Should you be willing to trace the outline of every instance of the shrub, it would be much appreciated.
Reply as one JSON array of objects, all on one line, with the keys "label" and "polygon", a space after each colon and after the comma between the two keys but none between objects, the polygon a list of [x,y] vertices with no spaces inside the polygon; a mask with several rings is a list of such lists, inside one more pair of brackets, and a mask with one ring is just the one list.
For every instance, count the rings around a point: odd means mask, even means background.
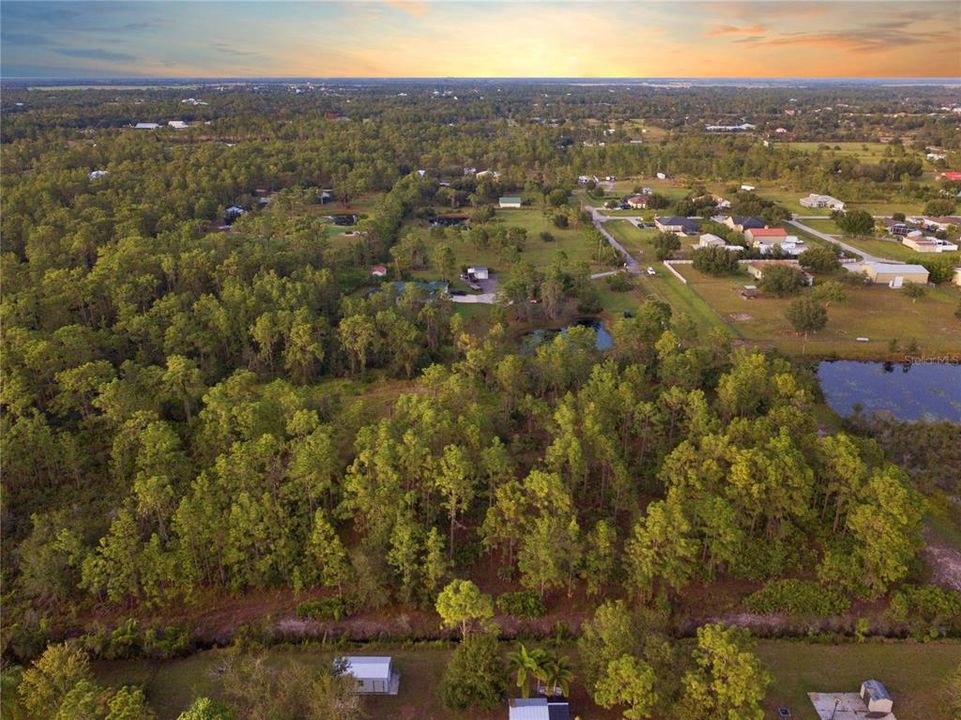
[{"label": "shrub", "polygon": [[946,199],[933,199],[928,201],[924,208],[924,215],[941,216],[952,215],[955,210],[956,204],[954,200],[945,198]]},{"label": "shrub", "polygon": [[933,637],[961,630],[961,594],[932,585],[905,585],[892,596],[889,612],[890,618],[897,622],[907,622],[914,630],[916,635],[925,635]]},{"label": "shrub", "polygon": [[296,607],[296,613],[298,617],[315,620],[335,621],[350,616],[350,611],[345,599],[338,597],[326,597],[301,603]]},{"label": "shrub", "polygon": [[487,634],[469,636],[458,646],[446,668],[439,687],[439,695],[446,708],[453,710],[463,710],[473,707],[492,710],[499,706],[504,695],[506,686],[505,675],[497,639],[494,635]]},{"label": "shrub", "polygon": [[796,266],[777,263],[764,266],[763,276],[759,283],[760,287],[765,291],[781,297],[798,292],[803,285],[805,280],[804,272]]},{"label": "shrub", "polygon": [[680,238],[673,233],[669,232],[660,232],[653,240],[653,245],[655,249],[655,253],[658,260],[665,260],[670,258],[674,252],[681,248],[681,243]]},{"label": "shrub", "polygon": [[501,594],[496,600],[497,610],[503,614],[518,617],[529,618],[542,617],[546,612],[546,607],[543,600],[538,593],[531,591],[521,591]]},{"label": "shrub", "polygon": [[617,273],[607,278],[607,284],[609,289],[615,292],[626,292],[631,290],[633,286],[624,273]]},{"label": "shrub", "polygon": [[555,214],[552,218],[553,224],[558,228],[567,228],[569,224],[569,220],[567,215],[561,214]]},{"label": "shrub", "polygon": [[766,613],[786,612],[795,615],[806,615],[823,616],[840,614],[848,610],[850,605],[849,600],[836,591],[825,587],[814,581],[796,579],[773,580],[745,599],[745,606],[753,612]]},{"label": "shrub", "polygon": [[541,231],[539,235],[540,240],[544,242],[555,242],[555,237],[551,232],[547,231]]},{"label": "shrub", "polygon": [[694,270],[717,276],[733,274],[738,271],[738,254],[721,247],[708,247],[695,249],[692,255]]},{"label": "shrub", "polygon": [[837,256],[831,249],[824,247],[817,246],[806,249],[799,257],[799,261],[802,266],[810,269],[816,272],[831,272],[840,269],[840,262]]}]

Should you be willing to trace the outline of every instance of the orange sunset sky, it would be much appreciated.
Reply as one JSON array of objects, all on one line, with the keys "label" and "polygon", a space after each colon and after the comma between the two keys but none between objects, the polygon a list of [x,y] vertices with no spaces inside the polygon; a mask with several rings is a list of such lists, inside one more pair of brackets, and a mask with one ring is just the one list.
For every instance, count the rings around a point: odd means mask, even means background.
[{"label": "orange sunset sky", "polygon": [[450,77],[961,77],[961,2],[688,2],[682,1],[582,2],[406,2],[214,2],[185,0],[122,2],[4,2],[0,5],[2,70],[5,77]]}]

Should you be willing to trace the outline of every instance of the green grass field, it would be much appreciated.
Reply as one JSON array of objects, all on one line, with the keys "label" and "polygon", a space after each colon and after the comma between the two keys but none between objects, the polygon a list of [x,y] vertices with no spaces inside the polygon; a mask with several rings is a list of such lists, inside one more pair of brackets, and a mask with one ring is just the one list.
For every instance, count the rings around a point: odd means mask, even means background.
[{"label": "green grass field", "polygon": [[686,314],[694,321],[700,337],[706,337],[711,329],[728,327],[737,337],[740,333],[738,328],[729,326],[705,300],[702,296],[692,290],[677,279],[661,264],[654,265],[657,277],[641,276],[640,283],[645,293],[661,299],[671,305],[674,315]]},{"label": "green grass field", "polygon": [[[562,252],[570,263],[586,262],[596,271],[611,269],[594,262],[591,257],[594,247],[587,235],[588,227],[560,229],[554,226],[549,215],[536,208],[497,210],[495,222],[501,223],[505,227],[521,227],[527,230],[527,238],[521,259],[529,262],[537,268],[544,269],[555,263]],[[477,247],[467,239],[466,233],[453,241],[434,239],[427,227],[410,223],[401,234],[412,231],[424,237],[429,253],[439,242],[450,242],[458,266],[485,265],[504,276],[509,270],[497,250],[491,247]],[[437,279],[438,273],[434,268],[413,272],[414,277],[420,279]],[[549,231],[554,238],[554,242],[546,242],[539,237],[542,231]]]},{"label": "green grass field", "polygon": [[877,238],[853,237],[843,237],[844,242],[871,254],[905,262],[916,263],[923,259],[938,258],[947,258],[954,264],[961,264],[961,253],[926,254],[918,253],[910,248],[896,241]]},{"label": "green grass field", "polygon": [[858,692],[862,681],[871,678],[880,679],[894,697],[894,713],[899,720],[952,720],[943,705],[942,691],[947,676],[961,661],[961,643],[951,642],[921,644],[908,642],[849,644],[833,646],[798,642],[765,640],[758,642],[756,651],[773,678],[765,703],[768,717],[774,718],[778,706],[786,706],[797,720],[819,720],[807,696],[807,692]]},{"label": "green grass field", "polygon": [[[954,316],[960,296],[954,287],[929,288],[926,296],[915,301],[885,286],[848,287],[846,301],[831,304],[828,310],[828,323],[825,329],[805,341],[795,334],[784,314],[792,299],[763,296],[754,300],[743,300],[737,290],[745,284],[754,284],[755,280],[743,271],[734,276],[718,278],[700,273],[688,265],[674,266],[690,281],[687,286],[677,283],[678,295],[696,295],[740,336],[761,347],[775,347],[787,353],[825,356],[835,353],[841,357],[875,359],[886,354],[889,339],[897,339],[903,348],[912,338],[924,354],[961,356],[961,323]],[[667,294],[664,298],[679,309],[685,307]],[[859,336],[870,337],[870,342],[857,342]]]},{"label": "green grass field", "polygon": [[[862,680],[874,677],[885,683],[895,698],[895,714],[902,720],[951,720],[941,706],[941,689],[949,672],[961,661],[961,642],[920,643],[904,642],[829,645],[779,640],[758,641],[756,652],[773,678],[765,703],[771,718],[777,706],[787,706],[798,720],[818,720],[805,693],[814,691],[856,692]],[[220,682],[217,672],[233,654],[231,650],[212,650],[165,662],[133,660],[95,662],[94,671],[99,681],[112,685],[135,684],[143,686],[150,703],[161,720],[173,720],[199,695],[219,696]],[[485,712],[452,713],[441,706],[437,693],[439,680],[452,652],[449,646],[426,644],[413,646],[364,648],[340,653],[390,654],[401,677],[398,696],[364,698],[365,709],[370,717],[439,720],[445,718],[486,720],[506,716],[506,708]],[[267,661],[276,668],[295,660],[311,668],[319,668],[329,663],[336,652],[318,647],[270,649]],[[605,711],[594,706],[583,687],[574,648],[569,645],[561,650],[572,657],[575,673],[571,696],[572,711],[584,718],[606,719],[620,717],[616,711]],[[514,646],[504,643],[503,650],[507,652]]]},{"label": "green grass field", "polygon": [[[781,144],[793,150],[812,154],[817,153],[822,146],[827,146],[827,149],[820,149],[825,154],[832,154],[838,156],[852,156],[860,160],[870,162],[877,162],[885,157],[887,150],[893,148],[889,144],[877,142],[793,142]],[[919,154],[907,152],[908,156]]]},{"label": "green grass field", "polygon": [[612,220],[604,223],[605,229],[629,251],[638,262],[654,262],[654,253],[651,241],[657,235],[657,231],[648,229],[641,230],[628,221],[624,220]]}]

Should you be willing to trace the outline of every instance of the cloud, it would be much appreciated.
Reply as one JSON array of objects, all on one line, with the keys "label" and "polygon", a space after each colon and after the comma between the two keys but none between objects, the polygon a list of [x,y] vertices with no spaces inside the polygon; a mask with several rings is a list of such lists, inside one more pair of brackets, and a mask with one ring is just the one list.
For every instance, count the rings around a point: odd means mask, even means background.
[{"label": "cloud", "polygon": [[8,44],[32,46],[45,45],[49,43],[49,39],[38,34],[9,32],[1,34],[3,42]]},{"label": "cloud", "polygon": [[420,2],[412,0],[387,0],[385,4],[389,7],[419,18],[425,16],[428,10],[427,2]]},{"label": "cloud", "polygon": [[766,27],[761,24],[756,24],[751,26],[740,27],[731,25],[719,25],[705,34],[708,36],[741,35],[756,35],[766,31]]},{"label": "cloud", "polygon": [[215,42],[210,45],[211,47],[220,53],[235,57],[265,59],[265,56],[261,53],[256,51],[239,49],[233,47],[223,42]]},{"label": "cloud", "polygon": [[131,54],[104,50],[99,48],[60,48],[53,51],[58,54],[69,57],[115,62],[126,62],[135,61],[139,58]]}]

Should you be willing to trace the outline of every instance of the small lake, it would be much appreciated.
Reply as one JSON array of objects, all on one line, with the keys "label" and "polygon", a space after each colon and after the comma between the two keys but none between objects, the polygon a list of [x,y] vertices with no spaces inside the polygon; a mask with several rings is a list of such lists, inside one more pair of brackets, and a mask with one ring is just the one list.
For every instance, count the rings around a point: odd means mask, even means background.
[{"label": "small lake", "polygon": [[907,364],[877,362],[833,361],[819,363],[817,374],[825,397],[830,407],[841,416],[851,416],[855,405],[860,405],[865,415],[878,411],[887,411],[900,420],[946,420],[961,424],[961,364],[927,362]]},{"label": "small lake", "polygon": [[531,353],[543,342],[552,340],[557,334],[566,332],[568,328],[573,326],[588,327],[594,330],[596,335],[595,348],[600,351],[608,350],[612,345],[612,336],[602,321],[596,318],[582,317],[573,320],[569,325],[559,329],[538,329],[530,331],[523,336],[522,343],[523,352]]}]

